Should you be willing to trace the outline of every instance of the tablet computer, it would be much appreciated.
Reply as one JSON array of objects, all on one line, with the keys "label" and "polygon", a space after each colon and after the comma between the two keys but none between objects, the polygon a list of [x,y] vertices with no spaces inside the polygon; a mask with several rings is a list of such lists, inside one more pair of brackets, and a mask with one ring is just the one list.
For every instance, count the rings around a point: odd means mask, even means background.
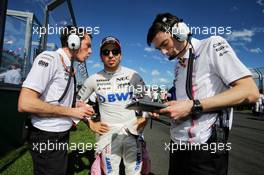
[{"label": "tablet computer", "polygon": [[168,106],[161,103],[148,101],[142,100],[137,100],[139,101],[134,101],[126,106],[127,109],[142,111],[150,112],[154,112],[163,108],[165,108]]}]

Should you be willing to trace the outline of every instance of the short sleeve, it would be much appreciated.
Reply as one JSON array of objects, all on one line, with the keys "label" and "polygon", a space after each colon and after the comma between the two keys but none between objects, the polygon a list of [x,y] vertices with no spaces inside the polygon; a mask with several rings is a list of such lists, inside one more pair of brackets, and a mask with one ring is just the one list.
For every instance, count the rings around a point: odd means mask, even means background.
[{"label": "short sleeve", "polygon": [[219,36],[215,36],[210,38],[211,40],[209,44],[209,49],[208,47],[207,53],[209,53],[210,63],[211,61],[212,70],[223,80],[226,85],[231,85],[229,84],[237,80],[246,76],[251,76],[252,74],[251,73],[246,67],[239,59],[232,48],[231,47],[225,39]]},{"label": "short sleeve", "polygon": [[40,93],[41,94],[44,92],[47,86],[50,82],[54,76],[56,71],[57,65],[57,59],[56,57],[57,55],[49,53],[50,52],[44,52],[40,54],[39,54],[34,61],[31,69],[26,79],[23,83],[22,87],[26,87],[36,91]]}]

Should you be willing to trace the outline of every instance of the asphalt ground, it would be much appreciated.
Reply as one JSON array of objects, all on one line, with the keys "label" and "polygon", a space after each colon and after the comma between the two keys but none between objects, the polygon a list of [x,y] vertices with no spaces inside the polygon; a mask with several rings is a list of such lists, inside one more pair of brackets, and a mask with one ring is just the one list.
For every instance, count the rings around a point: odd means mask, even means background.
[{"label": "asphalt ground", "polygon": [[[228,142],[232,143],[231,144],[231,148],[229,159],[229,170],[228,175],[264,175],[264,117],[255,117],[250,113],[246,113],[234,112],[234,119],[232,128]],[[152,129],[150,129],[150,121],[145,130],[145,139],[147,143],[147,147],[151,159],[152,173],[156,175],[166,175],[168,171],[169,159],[169,151],[165,150],[166,146],[170,141],[169,126],[159,122],[153,121],[152,125]],[[160,118],[166,121],[169,121],[169,119],[165,117]]]}]

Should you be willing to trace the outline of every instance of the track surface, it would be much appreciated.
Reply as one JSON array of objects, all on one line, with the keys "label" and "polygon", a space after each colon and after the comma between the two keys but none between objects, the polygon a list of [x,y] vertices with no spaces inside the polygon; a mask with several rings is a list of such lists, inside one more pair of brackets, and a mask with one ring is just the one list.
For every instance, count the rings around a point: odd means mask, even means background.
[{"label": "track surface", "polygon": [[[236,112],[234,115],[234,120],[232,129],[230,135],[229,142],[231,142],[232,150],[230,151],[229,164],[229,175],[263,175],[264,169],[264,117],[255,117],[250,113],[240,113]],[[145,138],[147,142],[147,147],[151,158],[152,166],[152,170],[153,174],[158,175],[166,175],[168,171],[169,159],[169,152],[165,150],[165,143],[169,143],[170,139],[169,128],[170,127],[156,121],[153,121],[153,127],[151,130],[148,124],[145,130]],[[166,117],[162,117],[163,120],[169,121]]]}]

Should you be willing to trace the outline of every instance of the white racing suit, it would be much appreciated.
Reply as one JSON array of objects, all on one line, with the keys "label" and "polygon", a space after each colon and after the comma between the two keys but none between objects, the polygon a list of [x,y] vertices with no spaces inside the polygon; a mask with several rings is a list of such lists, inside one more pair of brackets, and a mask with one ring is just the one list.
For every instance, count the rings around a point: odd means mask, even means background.
[{"label": "white racing suit", "polygon": [[[97,152],[101,152],[105,168],[106,174],[119,175],[119,167],[121,159],[123,159],[126,175],[135,175],[140,174],[142,163],[141,147],[136,136],[138,133],[134,124],[137,119],[135,113],[135,111],[126,109],[126,105],[132,102],[132,98],[136,96],[142,96],[146,99],[150,99],[146,95],[145,86],[141,77],[133,70],[120,66],[116,72],[107,72],[104,70],[97,73],[86,79],[82,87],[77,96],[77,99],[84,101],[94,92],[96,93],[99,104],[99,109],[101,117],[101,121],[107,124],[110,130],[109,132],[98,137],[97,148]],[[147,114],[144,112],[143,116]]]}]

